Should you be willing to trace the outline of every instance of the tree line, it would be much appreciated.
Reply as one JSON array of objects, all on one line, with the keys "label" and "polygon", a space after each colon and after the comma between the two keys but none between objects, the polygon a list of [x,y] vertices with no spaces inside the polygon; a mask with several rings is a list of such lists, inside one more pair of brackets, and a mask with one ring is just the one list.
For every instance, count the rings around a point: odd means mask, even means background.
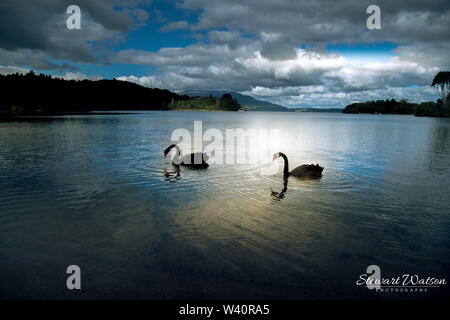
[{"label": "tree line", "polygon": [[143,87],[137,84],[124,81],[112,80],[100,80],[96,81],[88,80],[66,80],[43,74],[36,74],[31,70],[28,74],[20,74],[0,75],[0,86],[3,92],[0,104],[0,109],[6,111],[29,112],[33,113],[44,112],[81,112],[111,110],[167,110],[169,105],[173,101],[190,99],[187,95],[182,95],[166,90]]}]

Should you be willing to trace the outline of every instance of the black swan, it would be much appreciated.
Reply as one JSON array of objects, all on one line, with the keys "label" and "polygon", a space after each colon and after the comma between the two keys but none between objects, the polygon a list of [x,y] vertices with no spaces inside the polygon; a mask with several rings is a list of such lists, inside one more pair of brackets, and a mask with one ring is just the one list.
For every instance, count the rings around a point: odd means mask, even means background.
[{"label": "black swan", "polygon": [[164,159],[172,148],[176,147],[177,152],[172,162],[173,165],[177,166],[181,165],[193,168],[206,168],[209,166],[207,162],[209,158],[206,153],[200,153],[200,152],[188,154],[184,156],[181,156],[181,149],[175,144],[173,144],[164,150]]},{"label": "black swan", "polygon": [[280,152],[273,155],[273,161],[279,157],[282,157],[284,160],[284,176],[285,178],[289,176],[302,177],[320,177],[322,176],[322,172],[324,168],[320,166],[317,163],[316,165],[312,164],[311,165],[305,164],[297,167],[291,171],[289,173],[289,170],[288,165],[289,167],[287,156],[283,153]]}]

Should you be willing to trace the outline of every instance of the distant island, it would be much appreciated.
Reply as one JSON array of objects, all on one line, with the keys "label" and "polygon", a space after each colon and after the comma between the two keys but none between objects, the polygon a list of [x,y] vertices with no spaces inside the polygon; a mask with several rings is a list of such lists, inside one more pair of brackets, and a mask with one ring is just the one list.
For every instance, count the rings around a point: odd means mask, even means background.
[{"label": "distant island", "polygon": [[195,97],[185,100],[177,100],[173,99],[167,108],[170,110],[175,110],[198,111],[238,111],[243,109],[236,99],[233,99],[231,95],[227,93],[224,93],[221,98],[211,96],[207,97]]}]

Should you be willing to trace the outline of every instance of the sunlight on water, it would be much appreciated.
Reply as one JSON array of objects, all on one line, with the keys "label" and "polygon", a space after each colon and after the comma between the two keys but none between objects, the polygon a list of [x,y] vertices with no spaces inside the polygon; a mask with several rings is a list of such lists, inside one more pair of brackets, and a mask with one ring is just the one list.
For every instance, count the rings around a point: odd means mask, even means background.
[{"label": "sunlight on water", "polygon": [[[146,112],[138,114],[59,117],[0,123],[0,261],[0,291],[2,296],[25,298],[65,298],[65,268],[71,264],[79,264],[85,277],[82,297],[91,298],[308,298],[364,297],[369,293],[353,284],[369,264],[379,264],[390,274],[416,273],[448,276],[450,247],[450,204],[448,200],[450,185],[450,122],[446,119],[417,118],[408,116],[388,116],[287,113]],[[226,129],[279,129],[278,150],[258,148],[259,164],[213,164],[206,170],[177,169],[163,155],[163,150],[172,143],[171,134],[176,128],[186,128],[193,134],[194,120],[202,120],[203,132],[214,127],[225,135]],[[318,163],[325,168],[321,179],[303,180],[291,177],[285,187],[282,175],[283,159],[276,160],[277,173],[266,175],[272,159],[271,152],[282,151],[289,157],[290,169],[305,163]],[[237,149],[243,151],[250,147],[239,143]],[[190,147],[182,143],[183,152],[188,153]],[[249,143],[262,144],[257,138]]]}]

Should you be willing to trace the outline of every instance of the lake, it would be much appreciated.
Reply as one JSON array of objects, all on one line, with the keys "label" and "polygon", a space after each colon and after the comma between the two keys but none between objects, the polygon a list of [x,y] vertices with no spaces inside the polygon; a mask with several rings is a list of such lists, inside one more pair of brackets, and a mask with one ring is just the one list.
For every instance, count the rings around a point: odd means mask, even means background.
[{"label": "lake", "polygon": [[[406,274],[450,279],[450,120],[393,115],[351,115],[327,113],[201,112],[175,112],[155,111],[130,114],[50,117],[0,123],[0,298],[41,299],[107,299],[335,299],[424,298],[448,296],[448,288],[433,288],[423,293],[380,293],[355,284],[369,265],[378,265],[385,278]],[[282,159],[274,161],[278,172],[266,173],[272,158],[267,154],[268,163],[236,164],[212,164],[205,170],[176,169],[164,156],[162,151],[172,143],[171,134],[175,129],[184,128],[193,133],[194,121],[202,121],[203,132],[212,127],[225,134],[226,129],[277,129],[279,133],[278,148],[288,156],[291,168],[304,163],[319,163],[324,169],[322,179],[308,180],[290,177],[283,193]],[[66,267],[77,264],[81,269],[82,289],[70,291],[66,287]],[[237,147],[244,151],[246,144]]]}]

